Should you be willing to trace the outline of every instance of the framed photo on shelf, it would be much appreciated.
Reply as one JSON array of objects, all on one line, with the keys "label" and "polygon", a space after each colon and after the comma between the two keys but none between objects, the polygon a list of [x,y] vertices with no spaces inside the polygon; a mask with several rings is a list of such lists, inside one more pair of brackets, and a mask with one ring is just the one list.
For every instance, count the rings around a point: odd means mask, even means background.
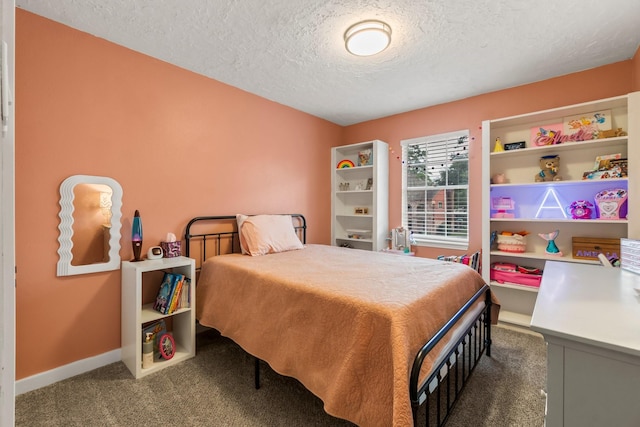
[{"label": "framed photo on shelf", "polygon": [[161,357],[166,360],[170,359],[174,356],[176,349],[174,338],[168,333],[163,334],[159,340],[159,344],[158,344]]},{"label": "framed photo on shelf", "polygon": [[358,166],[368,166],[373,165],[373,154],[372,149],[364,149],[366,150],[359,151],[358,154]]}]

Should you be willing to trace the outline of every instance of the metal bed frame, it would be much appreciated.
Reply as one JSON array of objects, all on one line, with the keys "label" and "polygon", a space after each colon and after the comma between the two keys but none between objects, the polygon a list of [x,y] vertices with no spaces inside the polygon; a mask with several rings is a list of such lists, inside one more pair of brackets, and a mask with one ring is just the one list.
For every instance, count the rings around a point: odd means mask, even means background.
[{"label": "metal bed frame", "polygon": [[[416,354],[410,375],[409,391],[413,415],[413,422],[416,427],[421,419],[425,419],[425,426],[443,426],[448,419],[472,373],[484,353],[491,358],[491,295],[489,286],[485,284]],[[210,256],[240,252],[240,247],[235,214],[224,216],[202,216],[193,218],[188,222],[185,232],[186,246],[185,253],[188,258],[192,256],[192,245],[199,244],[199,255],[196,259],[196,272],[200,271],[202,263]],[[420,381],[420,374],[423,362],[428,354],[440,341],[467,313],[482,296],[485,301],[485,306],[471,321],[469,326],[449,348],[451,349],[441,358],[426,380]],[[232,227],[231,231],[192,232],[192,228],[203,223],[217,223],[228,222]],[[305,217],[300,214],[291,214],[296,232],[303,244],[306,244],[306,232],[307,226]],[[254,380],[256,389],[260,388],[260,360],[255,358]],[[424,406],[424,414],[419,413]]]}]

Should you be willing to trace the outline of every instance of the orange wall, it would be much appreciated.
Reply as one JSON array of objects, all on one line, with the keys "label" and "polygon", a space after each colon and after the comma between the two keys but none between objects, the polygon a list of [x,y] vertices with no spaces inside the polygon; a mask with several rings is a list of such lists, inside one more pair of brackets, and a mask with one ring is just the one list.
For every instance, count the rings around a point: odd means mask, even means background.
[{"label": "orange wall", "polygon": [[[271,212],[301,212],[309,219],[309,243],[329,243],[330,233],[330,146],[382,138],[390,144],[390,227],[400,225],[400,140],[466,128],[471,130],[471,250],[480,249],[480,121],[631,92],[633,71],[640,69],[638,58],[581,73],[342,128],[325,121],[143,55],[16,8],[16,259],[18,270],[16,297],[16,375],[18,379],[120,348],[120,271],[56,278],[59,184],[70,175],[82,174],[106,176],[116,179],[123,188],[122,259],[131,259],[130,228],[134,209],[141,210],[144,232],[144,249],[157,244],[168,231],[183,236],[185,223],[196,215]],[[443,251],[419,248],[420,256],[433,256]],[[634,90],[640,89],[636,76]]]},{"label": "orange wall", "polygon": [[343,143],[347,144],[377,138],[390,144],[389,209],[389,227],[401,226],[401,166],[401,140],[465,129],[469,129],[471,138],[470,151],[470,246],[468,251],[458,251],[435,248],[420,247],[414,248],[418,256],[433,257],[442,254],[459,254],[481,250],[481,157],[482,121],[515,115],[629,93],[632,89],[631,80],[632,66],[631,61],[624,61],[594,69],[523,86],[491,93],[358,124],[345,128]]},{"label": "orange wall", "polygon": [[330,215],[330,147],[340,143],[342,127],[83,33],[16,8],[16,259],[18,270],[16,296],[16,375],[19,379],[69,363],[120,348],[120,271],[56,278],[59,186],[66,177],[77,174],[108,176],[118,181],[123,189],[122,259],[132,258],[130,238],[131,218],[137,208],[141,212],[144,234],[143,254],[151,245],[157,245],[168,231],[183,236],[185,223],[194,216],[212,214],[300,212],[306,216],[310,225],[308,238],[311,243],[329,243]]}]

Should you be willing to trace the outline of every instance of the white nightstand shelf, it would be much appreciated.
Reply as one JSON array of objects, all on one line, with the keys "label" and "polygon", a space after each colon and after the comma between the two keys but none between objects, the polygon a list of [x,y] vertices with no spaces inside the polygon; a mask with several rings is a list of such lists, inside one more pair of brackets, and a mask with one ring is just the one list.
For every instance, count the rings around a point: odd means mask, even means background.
[{"label": "white nightstand shelf", "polygon": [[[122,262],[122,305],[121,328],[121,348],[122,360],[136,378],[140,378],[195,356],[195,260],[183,257],[155,259],[136,262]],[[176,347],[174,356],[170,360],[156,359],[151,368],[142,369],[142,331],[143,325],[160,319],[165,319],[169,330],[173,336]],[[168,271],[182,274],[191,279],[190,294],[190,307],[179,309],[168,315],[164,315],[152,308],[156,296],[164,273]]]}]

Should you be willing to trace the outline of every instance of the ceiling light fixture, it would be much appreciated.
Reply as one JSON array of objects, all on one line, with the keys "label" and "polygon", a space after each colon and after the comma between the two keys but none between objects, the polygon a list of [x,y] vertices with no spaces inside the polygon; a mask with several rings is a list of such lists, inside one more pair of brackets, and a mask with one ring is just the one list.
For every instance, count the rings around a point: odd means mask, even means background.
[{"label": "ceiling light fixture", "polygon": [[377,54],[387,48],[391,40],[391,28],[385,22],[374,20],[367,20],[355,24],[348,28],[344,35],[346,49],[351,53],[358,56],[369,56]]}]

